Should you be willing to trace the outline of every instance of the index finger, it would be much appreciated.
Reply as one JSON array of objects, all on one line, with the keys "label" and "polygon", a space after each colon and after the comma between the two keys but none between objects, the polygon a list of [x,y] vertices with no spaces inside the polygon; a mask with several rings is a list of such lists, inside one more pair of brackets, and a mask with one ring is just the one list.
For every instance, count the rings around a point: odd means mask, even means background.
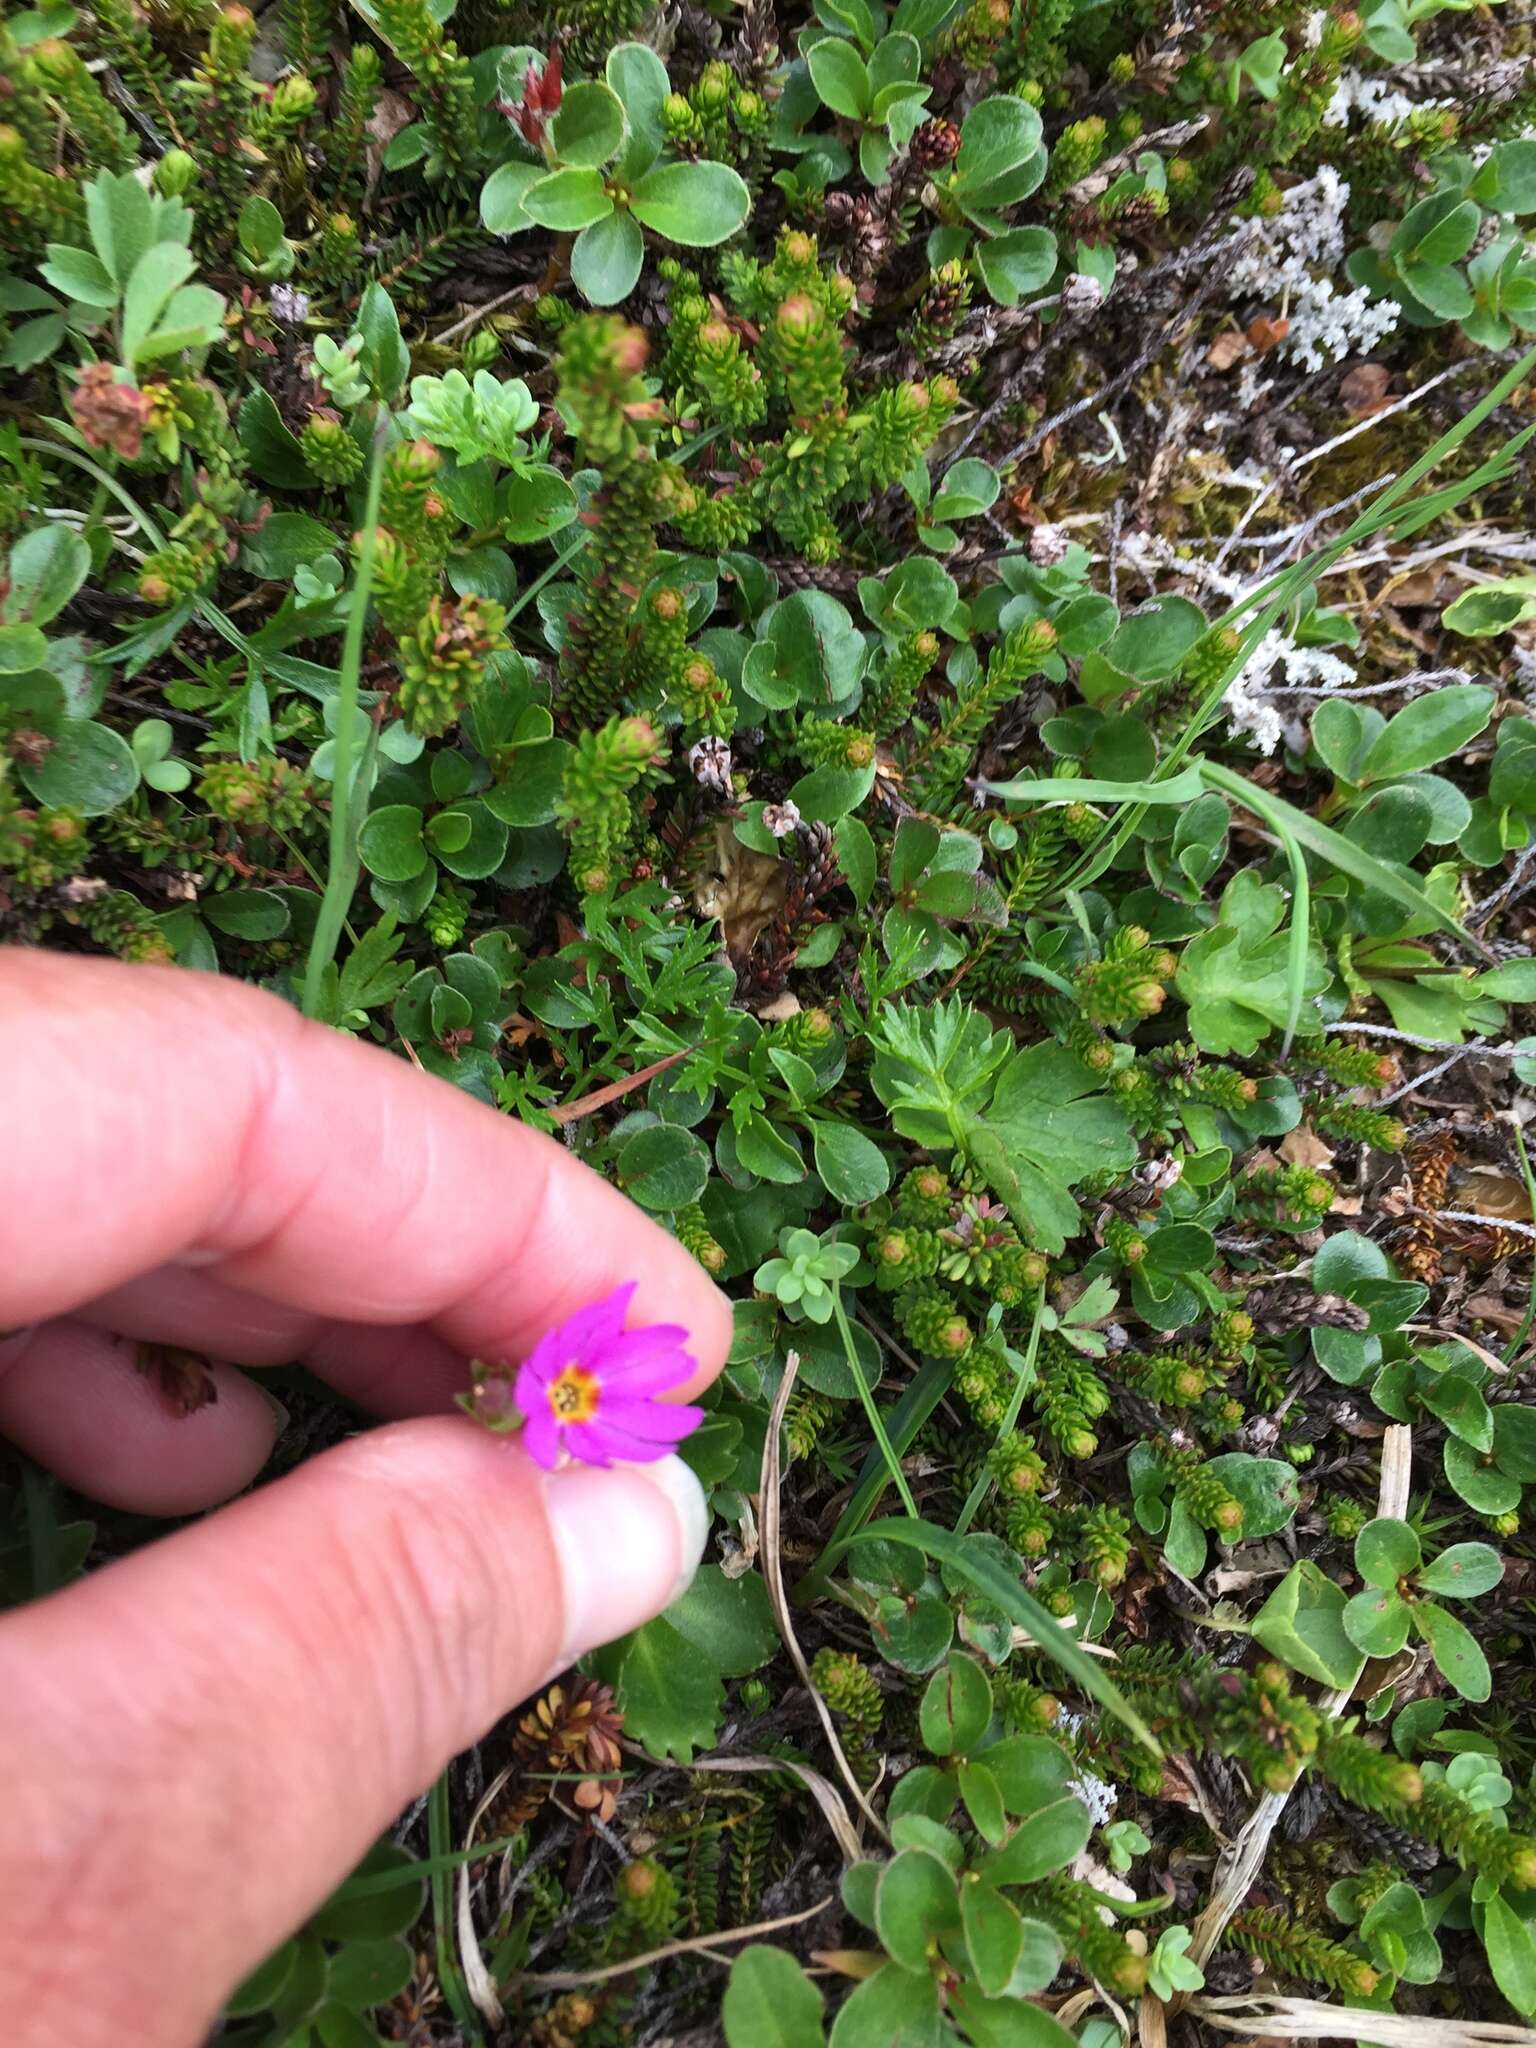
[{"label": "index finger", "polygon": [[682,1246],[558,1144],[380,1050],[303,1019],[280,999],[210,974],[0,950],[0,1075],[5,1075],[9,1126],[0,1156],[0,1329],[66,1313],[146,1270],[179,1258],[247,1291],[314,1314],[373,1324],[427,1324],[465,1357],[517,1358],[552,1324],[626,1280],[638,1283],[631,1321],[683,1323],[705,1382],[720,1368],[730,1341],[730,1305]]}]

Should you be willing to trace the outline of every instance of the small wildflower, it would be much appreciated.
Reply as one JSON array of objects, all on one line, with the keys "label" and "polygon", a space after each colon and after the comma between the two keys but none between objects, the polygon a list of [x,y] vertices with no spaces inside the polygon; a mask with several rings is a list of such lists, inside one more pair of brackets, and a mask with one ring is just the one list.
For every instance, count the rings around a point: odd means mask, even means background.
[{"label": "small wildflower", "polygon": [[764,805],[761,815],[761,821],[765,829],[775,838],[781,839],[798,830],[802,822],[801,815],[793,802],[787,799],[781,803]]},{"label": "small wildflower", "polygon": [[702,1409],[656,1398],[692,1378],[698,1363],[684,1347],[688,1332],[681,1326],[658,1324],[626,1331],[625,1317],[637,1283],[630,1282],[576,1313],[542,1337],[509,1386],[506,1373],[477,1368],[475,1388],[461,1405],[492,1429],[508,1429],[521,1421],[523,1446],[539,1465],[552,1470],[567,1457],[605,1467],[617,1461],[652,1462],[669,1455],[703,1420]]}]

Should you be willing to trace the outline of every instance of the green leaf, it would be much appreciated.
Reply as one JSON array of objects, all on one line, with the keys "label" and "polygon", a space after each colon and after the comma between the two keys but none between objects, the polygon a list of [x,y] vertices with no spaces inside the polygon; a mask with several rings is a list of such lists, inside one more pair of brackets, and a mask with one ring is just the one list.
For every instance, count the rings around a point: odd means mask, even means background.
[{"label": "green leaf", "polygon": [[426,1880],[418,1860],[396,1845],[384,1840],[373,1847],[350,1877],[312,1917],[305,1931],[329,1941],[377,1941],[405,1932],[419,1918],[425,1901]]},{"label": "green leaf", "polygon": [[1452,1686],[1468,1700],[1479,1703],[1486,1701],[1491,1694],[1491,1676],[1485,1656],[1473,1635],[1457,1618],[1433,1602],[1419,1601],[1411,1610],[1414,1627],[1430,1648],[1435,1664]]},{"label": "green leaf", "polygon": [[1309,1559],[1297,1562],[1265,1601],[1250,1628],[1255,1639],[1274,1656],[1294,1670],[1333,1689],[1345,1690],[1354,1684],[1364,1661],[1344,1630],[1345,1593]]},{"label": "green leaf", "polygon": [[49,650],[47,638],[36,625],[0,625],[0,675],[24,676],[32,671],[41,670],[47,662]]},{"label": "green leaf", "polygon": [[1369,1657],[1382,1658],[1394,1656],[1403,1648],[1409,1633],[1411,1615],[1421,1610],[1413,1609],[1394,1592],[1371,1588],[1352,1597],[1346,1605],[1343,1618],[1345,1632],[1355,1647]]},{"label": "green leaf", "polygon": [[[951,1996],[951,2009],[974,2048],[1080,2048],[1079,2039],[1043,2008],[1016,1997],[994,2000],[982,1998],[963,1982]],[[1120,2039],[1118,2031],[1109,2039]]]},{"label": "green leaf", "polygon": [[238,416],[239,440],[256,474],[263,482],[284,489],[312,489],[315,482],[297,437],[282,419],[269,393],[256,388],[243,403]]},{"label": "green leaf", "polygon": [[765,1663],[779,1645],[764,1583],[755,1572],[730,1580],[719,1566],[704,1565],[685,1594],[659,1618],[597,1653],[594,1662],[601,1676],[616,1688],[630,1734],[654,1753],[687,1763],[697,1749],[710,1747],[718,1735],[724,1708],[724,1678],[745,1676]]},{"label": "green leaf", "polygon": [[1045,1040],[1015,1056],[999,1080],[986,1120],[974,1119],[967,1132],[966,1149],[1008,1204],[1017,1224],[1043,1251],[1060,1252],[1078,1219],[1077,1205],[1068,1191],[1074,1182],[1101,1172],[1119,1172],[1134,1162],[1136,1144],[1123,1110],[1109,1096],[1094,1092],[1098,1079],[1071,1052],[1053,1040]]},{"label": "green leaf", "polygon": [[824,2048],[823,1997],[794,1956],[781,1949],[755,1943],[742,1950],[732,1964],[720,2012],[728,2048]]},{"label": "green leaf", "polygon": [[864,1134],[850,1126],[818,1118],[813,1128],[813,1153],[816,1169],[829,1193],[840,1203],[853,1207],[873,1200],[886,1192],[890,1183],[890,1168],[878,1147]]},{"label": "green leaf", "polygon": [[869,71],[851,43],[829,35],[806,50],[805,61],[813,84],[822,103],[835,113],[856,121],[865,118],[870,111],[873,93]]},{"label": "green leaf", "polygon": [[571,167],[542,176],[527,187],[522,196],[522,209],[535,224],[558,231],[575,232],[607,217],[615,209],[599,171],[588,167]]},{"label": "green leaf", "polygon": [[1160,780],[1144,782],[1103,781],[1092,778],[1061,779],[1017,778],[1001,782],[979,779],[976,786],[982,791],[1018,802],[1046,804],[1058,802],[1129,803],[1184,806],[1194,803],[1202,793],[1202,775],[1209,772],[1205,763]]},{"label": "green leaf", "polygon": [[1370,1586],[1389,1591],[1395,1590],[1399,1581],[1417,1572],[1422,1561],[1422,1552],[1418,1537],[1409,1524],[1391,1517],[1380,1517],[1367,1522],[1356,1538],[1354,1552],[1355,1567]]},{"label": "green leaf", "polygon": [[1420,1569],[1417,1578],[1418,1586],[1424,1591],[1446,1598],[1467,1599],[1478,1597],[1500,1583],[1504,1575],[1504,1565],[1499,1553],[1484,1542],[1464,1542],[1449,1546]]},{"label": "green leaf", "polygon": [[690,1131],[673,1124],[658,1124],[639,1130],[622,1145],[616,1163],[620,1185],[640,1206],[653,1211],[674,1211],[696,1201],[706,1185],[710,1169],[710,1153],[701,1140]]},{"label": "green leaf", "polygon": [[1493,1977],[1505,1999],[1527,2020],[1536,2015],[1536,1942],[1529,1922],[1521,1919],[1498,1892],[1494,1892],[1483,1904],[1483,1939]]},{"label": "green leaf", "polygon": [[625,111],[618,95],[609,84],[590,79],[566,86],[549,130],[555,154],[563,166],[596,167],[605,164],[619,152],[626,135]]},{"label": "green leaf", "polygon": [[548,176],[548,168],[543,162],[533,163],[514,160],[502,165],[489,176],[479,198],[482,224],[493,234],[508,235],[525,231],[536,224],[535,217],[526,210],[525,202],[531,189]]},{"label": "green leaf", "polygon": [[406,882],[418,875],[428,860],[421,811],[413,805],[395,804],[373,810],[364,820],[358,836],[358,855],[369,873],[386,882]]},{"label": "green leaf", "polygon": [[361,339],[359,362],[377,393],[387,401],[394,400],[403,388],[410,369],[410,355],[401,335],[397,312],[384,285],[376,281],[366,288],[359,303],[353,330]]},{"label": "green leaf", "polygon": [[225,2003],[224,2017],[242,2017],[267,2011],[281,1996],[294,1970],[299,1954],[298,1943],[289,1939],[237,1986]]},{"label": "green leaf", "polygon": [[1288,833],[1305,849],[1364,886],[1386,896],[1416,917],[1428,920],[1420,929],[1445,929],[1475,947],[1470,934],[1413,879],[1406,878],[1354,845],[1342,834],[1245,779],[1205,760],[1198,771],[1207,783],[1245,805],[1275,830]]},{"label": "green leaf", "polygon": [[1148,1727],[1095,1660],[1061,1628],[1049,1611],[991,1556],[967,1544],[964,1538],[922,1521],[884,1518],[830,1545],[822,1560],[822,1570],[851,1548],[877,1542],[889,1542],[916,1549],[946,1565],[1035,1639],[1041,1655],[1059,1664],[1093,1698],[1122,1721],[1127,1728],[1157,1756],[1163,1752]]},{"label": "green leaf", "polygon": [[973,257],[986,290],[997,304],[1011,308],[1032,293],[1045,289],[1055,271],[1058,254],[1055,234],[1039,225],[1012,229],[977,244]]},{"label": "green leaf", "polygon": [[16,762],[16,772],[31,794],[42,804],[71,807],[88,816],[104,815],[123,803],[138,785],[141,771],[129,745],[115,730],[94,721],[71,721],[64,724],[39,764]]},{"label": "green leaf", "polygon": [[659,155],[663,140],[662,111],[671,89],[665,66],[650,45],[631,41],[616,45],[609,53],[605,65],[605,78],[623,103],[629,134],[614,172],[620,182],[631,186]]},{"label": "green leaf", "polygon": [[1494,1411],[1494,1455],[1501,1470],[1523,1482],[1536,1482],[1536,1408],[1502,1402]]},{"label": "green leaf", "polygon": [[873,763],[861,768],[827,765],[812,770],[798,779],[790,790],[790,797],[806,820],[813,823],[835,823],[860,805],[872,790],[876,771]]},{"label": "green leaf", "polygon": [[1492,689],[1478,684],[1444,686],[1428,692],[1408,704],[1391,719],[1367,752],[1360,779],[1374,781],[1419,771],[1458,753],[1486,727],[1498,694]]},{"label": "green leaf", "polygon": [[1536,615],[1536,589],[1529,578],[1508,578],[1477,585],[1463,592],[1448,605],[1441,615],[1441,623],[1450,630],[1465,637],[1493,637]]},{"label": "green leaf", "polygon": [[876,1929],[884,1948],[898,1967],[915,1972],[927,1968],[932,1943],[959,1924],[959,1912],[955,1874],[928,1851],[913,1848],[899,1851],[880,1874],[875,1901]]},{"label": "green leaf", "polygon": [[925,1746],[935,1755],[944,1756],[969,1753],[985,1733],[992,1714],[992,1688],[982,1668],[970,1657],[955,1651],[930,1681],[920,1706],[920,1727]]},{"label": "green leaf", "polygon": [[1126,616],[1106,647],[1106,657],[1116,669],[1143,682],[1169,677],[1208,628],[1202,609],[1187,598],[1172,595],[1157,599]]},{"label": "green leaf", "polygon": [[[1447,1480],[1456,1493],[1470,1506],[1480,1513],[1490,1515],[1505,1514],[1518,1507],[1522,1496],[1522,1481],[1499,1467],[1502,1462],[1496,1458],[1491,1462],[1479,1456],[1473,1448],[1459,1438],[1447,1437],[1443,1453],[1443,1462]],[[1495,1424],[1504,1410],[1495,1411]]]},{"label": "green leaf", "polygon": [[85,251],[63,244],[49,243],[48,260],[38,266],[39,273],[57,290],[80,305],[104,313],[116,307],[120,295],[116,280],[97,257]]},{"label": "green leaf", "polygon": [[153,331],[173,294],[182,286],[193,270],[194,260],[189,249],[178,243],[161,243],[148,248],[138,260],[124,290],[121,330],[123,358],[130,366],[137,358],[139,349]]},{"label": "green leaf", "polygon": [[647,172],[631,192],[631,209],[638,221],[668,240],[690,247],[711,247],[728,239],[744,222],[752,204],[747,186],[733,168],[707,160],[661,164]]},{"label": "green leaf", "polygon": [[333,531],[306,513],[297,511],[279,511],[272,514],[244,541],[242,566],[255,575],[267,579],[288,581],[300,565],[313,562],[336,544]]},{"label": "green leaf", "polygon": [[98,256],[121,288],[155,238],[156,204],[149,191],[131,171],[117,174],[101,170],[84,188],[86,217]]},{"label": "green leaf", "polygon": [[615,211],[584,229],[577,237],[571,252],[570,271],[573,284],[594,307],[608,307],[620,303],[635,288],[644,260],[643,233],[631,214]]},{"label": "green leaf", "polygon": [[1002,1796],[1006,1811],[1017,1818],[1061,1798],[1072,1779],[1074,1767],[1063,1746],[1043,1736],[1018,1735],[1003,1738],[980,1753]]},{"label": "green leaf", "polygon": [[972,1880],[961,1884],[960,1897],[961,1922],[967,1953],[978,1984],[989,1995],[999,1995],[1008,1989],[1024,1948],[1024,1922],[1016,1908],[990,1885]]},{"label": "green leaf", "polygon": [[[1042,124],[1037,110],[1013,95],[987,97],[976,104],[967,115],[962,128],[961,145],[953,166],[953,190],[976,202],[989,188],[1003,184],[1033,159],[1041,144]],[[993,199],[992,204],[1006,204],[1010,201]]]},{"label": "green leaf", "polygon": [[925,1964],[921,1971],[904,1970],[891,1961],[857,1986],[838,2012],[831,2034],[831,2048],[942,2048],[937,1983]]},{"label": "green leaf", "polygon": [[39,627],[53,619],[79,590],[91,568],[91,551],[82,536],[65,525],[50,523],[24,533],[12,548],[6,572],[9,587],[0,606],[0,616],[7,624],[26,623]]},{"label": "green leaf", "polygon": [[1416,272],[1420,266],[1439,268],[1459,262],[1470,250],[1481,226],[1481,211],[1471,199],[1458,201],[1450,194],[1435,194],[1417,203],[1405,215],[1393,237],[1391,253],[1400,264]]},{"label": "green leaf", "polygon": [[326,1989],[328,1998],[343,2006],[361,2013],[396,1997],[410,1981],[414,1965],[413,1951],[405,1941],[397,1937],[383,1940],[356,1941],[342,1947],[330,1960]]},{"label": "green leaf", "polygon": [[1092,1818],[1083,1802],[1067,1795],[1024,1817],[1005,1846],[986,1855],[978,1866],[987,1883],[994,1885],[1034,1883],[1070,1865],[1083,1850],[1092,1831]]},{"label": "green leaf", "polygon": [[984,1762],[961,1761],[956,1772],[963,1804],[977,1830],[986,1841],[995,1845],[1004,1841],[1007,1831],[1007,1817],[997,1782]]},{"label": "green leaf", "polygon": [[[1203,1050],[1219,1055],[1234,1052],[1251,1056],[1271,1030],[1286,1028],[1291,1012],[1291,958],[1289,937],[1279,929],[1286,912],[1286,894],[1277,884],[1265,883],[1252,870],[1243,870],[1228,884],[1221,901],[1219,922],[1209,931],[1198,934],[1183,950],[1176,973],[1176,986],[1189,1008],[1189,1029]],[[1304,960],[1303,995],[1312,998],[1325,990],[1331,978],[1319,948],[1309,944]]]},{"label": "green leaf", "polygon": [[1482,1393],[1473,1380],[1458,1373],[1448,1372],[1422,1379],[1415,1389],[1422,1405],[1443,1422],[1451,1433],[1482,1453],[1491,1450],[1493,1439],[1493,1415]]},{"label": "green leaf", "polygon": [[[577,516],[577,500],[569,481],[550,464],[521,461],[504,480],[501,496],[502,533],[508,541],[525,544],[541,540],[571,524]],[[578,237],[578,245],[589,236],[602,235],[607,224],[601,222]]]},{"label": "green leaf", "polygon": [[289,928],[290,907],[275,891],[264,889],[236,889],[220,894],[210,894],[202,901],[202,912],[207,922],[226,934],[251,942],[264,942],[281,936]]},{"label": "green leaf", "polygon": [[835,824],[834,839],[839,867],[859,908],[866,906],[872,893],[876,875],[876,858],[873,840],[866,826],[854,816],[846,815]]},{"label": "green leaf", "polygon": [[308,2028],[286,2038],[296,2048],[302,2043],[304,2048],[378,2048],[382,2038],[359,2014],[339,2004],[327,2003],[312,2015]]}]

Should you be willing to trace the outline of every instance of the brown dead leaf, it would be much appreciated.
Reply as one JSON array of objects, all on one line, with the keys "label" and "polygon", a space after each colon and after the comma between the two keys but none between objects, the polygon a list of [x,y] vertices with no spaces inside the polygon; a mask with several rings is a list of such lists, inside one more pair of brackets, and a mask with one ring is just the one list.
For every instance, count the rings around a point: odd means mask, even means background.
[{"label": "brown dead leaf", "polygon": [[1360,417],[1367,416],[1379,410],[1387,403],[1391,382],[1391,373],[1384,365],[1368,362],[1357,366],[1341,380],[1340,396],[1353,415]]},{"label": "brown dead leaf", "polygon": [[1495,1167],[1473,1165],[1465,1168],[1457,1167],[1451,1177],[1449,1206],[1466,1209],[1491,1218],[1531,1221],[1532,1213],[1530,1199],[1523,1181]]},{"label": "brown dead leaf", "polygon": [[1280,1159],[1286,1163],[1312,1170],[1324,1170],[1331,1166],[1336,1154],[1316,1133],[1309,1125],[1302,1123],[1285,1135],[1277,1148]]},{"label": "brown dead leaf", "polygon": [[1392,582],[1380,593],[1378,604],[1390,600],[1395,607],[1412,609],[1439,605],[1455,594],[1461,585],[1437,569],[1429,569],[1410,574]]},{"label": "brown dead leaf", "polygon": [[787,863],[744,846],[726,821],[717,822],[700,863],[693,893],[695,906],[702,917],[719,919],[728,951],[734,960],[745,960],[757,938],[784,905],[788,872]]},{"label": "brown dead leaf", "polygon": [[786,1020],[800,1013],[802,1006],[798,998],[793,992],[786,990],[759,1007],[756,1014],[761,1022],[770,1023]]},{"label": "brown dead leaf", "polygon": [[1290,324],[1288,318],[1281,316],[1258,315],[1248,326],[1245,335],[1257,353],[1262,355],[1276,347],[1289,334]]},{"label": "brown dead leaf", "polygon": [[414,110],[410,102],[393,89],[386,87],[380,91],[372,116],[367,125],[366,174],[366,195],[370,202],[382,172],[385,152],[393,138],[410,123],[414,116]]},{"label": "brown dead leaf", "polygon": [[183,1419],[218,1400],[218,1388],[205,1357],[177,1347],[144,1341],[136,1344],[134,1362],[136,1371],[154,1384],[173,1413]]},{"label": "brown dead leaf", "polygon": [[1253,353],[1253,345],[1242,332],[1234,328],[1221,331],[1213,340],[1207,351],[1207,363],[1218,372],[1228,371]]},{"label": "brown dead leaf", "polygon": [[1523,1323],[1523,1309],[1506,1305],[1502,1298],[1491,1294],[1478,1294],[1468,1299],[1464,1306],[1467,1319],[1489,1324],[1504,1335],[1512,1334]]}]

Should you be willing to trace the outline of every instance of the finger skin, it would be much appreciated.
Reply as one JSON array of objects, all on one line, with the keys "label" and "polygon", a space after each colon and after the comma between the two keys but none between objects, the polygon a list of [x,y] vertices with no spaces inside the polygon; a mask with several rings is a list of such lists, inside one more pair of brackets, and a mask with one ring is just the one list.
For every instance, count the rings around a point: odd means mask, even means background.
[{"label": "finger skin", "polygon": [[266,1462],[277,1434],[278,1415],[253,1381],[224,1363],[207,1362],[216,1398],[190,1413],[180,1413],[154,1380],[135,1369],[136,1346],[82,1322],[60,1318],[0,1346],[0,1433],[73,1487],[99,1502],[157,1516],[191,1515],[249,1486]]},{"label": "finger skin", "polygon": [[[715,1376],[730,1344],[730,1305],[680,1245],[559,1145],[378,1049],[305,1020],[279,999],[220,977],[11,949],[0,951],[0,1072],[28,1077],[11,1098],[7,1144],[0,1151],[0,1328],[67,1312],[174,1259],[230,1286],[318,1317],[373,1324],[427,1323],[460,1356],[518,1358],[553,1322],[628,1279],[639,1282],[631,1322],[677,1321],[689,1328],[700,1375],[674,1397],[688,1399]],[[60,1172],[60,1105],[68,1110],[68,1171]]]},{"label": "finger skin", "polygon": [[89,2048],[196,2048],[227,1991],[317,1906],[395,1815],[461,1749],[578,1652],[660,1610],[695,1565],[705,1526],[701,1494],[692,1536],[646,1467],[539,1474],[511,1440],[493,1437],[457,1417],[393,1424],[320,1456],[286,1478],[0,1622],[0,1756],[23,1760],[0,1803],[0,1951],[14,2040]]}]

